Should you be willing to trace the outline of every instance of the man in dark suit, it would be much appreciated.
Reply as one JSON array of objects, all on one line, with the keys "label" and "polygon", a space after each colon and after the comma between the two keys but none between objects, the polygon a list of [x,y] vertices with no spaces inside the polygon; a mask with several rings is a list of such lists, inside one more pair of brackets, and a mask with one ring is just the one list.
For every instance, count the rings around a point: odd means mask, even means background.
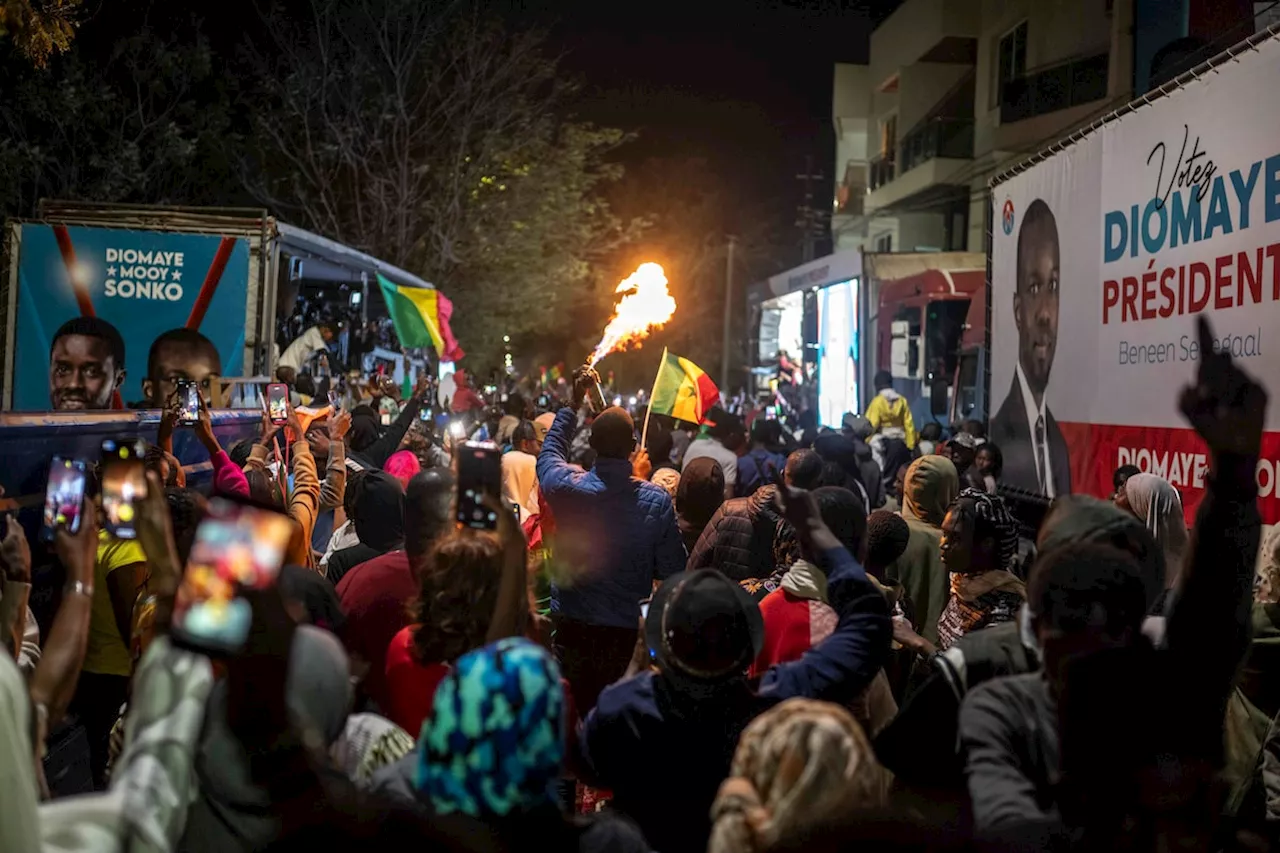
[{"label": "man in dark suit", "polygon": [[991,422],[991,440],[1001,449],[1004,461],[1001,483],[1052,498],[1071,493],[1068,447],[1056,421],[1044,402],[1056,347],[1059,313],[1059,242],[1055,217],[1045,202],[1037,199],[1028,206],[1018,234],[1013,312],[1019,335],[1018,361],[1010,391]]}]

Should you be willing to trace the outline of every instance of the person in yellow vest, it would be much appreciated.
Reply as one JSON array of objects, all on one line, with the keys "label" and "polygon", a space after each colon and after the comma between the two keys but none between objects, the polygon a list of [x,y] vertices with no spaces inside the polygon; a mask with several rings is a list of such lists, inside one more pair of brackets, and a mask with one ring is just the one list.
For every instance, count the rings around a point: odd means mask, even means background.
[{"label": "person in yellow vest", "polygon": [[915,449],[917,437],[912,415],[907,400],[892,388],[892,375],[887,371],[878,371],[874,378],[874,384],[877,392],[867,409],[865,416],[875,431],[886,438],[898,438],[904,440],[908,448]]}]

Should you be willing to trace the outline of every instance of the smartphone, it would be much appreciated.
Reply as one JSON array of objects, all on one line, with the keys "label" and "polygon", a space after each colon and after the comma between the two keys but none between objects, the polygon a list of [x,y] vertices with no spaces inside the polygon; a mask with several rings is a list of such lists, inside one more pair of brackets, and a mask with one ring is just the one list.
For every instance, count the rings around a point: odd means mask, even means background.
[{"label": "smartphone", "polygon": [[334,390],[330,390],[327,395],[329,403],[335,414],[342,410],[342,396],[341,392]]},{"label": "smartphone", "polygon": [[486,493],[498,496],[501,492],[501,450],[492,442],[465,442],[458,449],[457,508],[457,520],[460,525],[478,529],[493,530],[497,525],[497,514],[480,503]]},{"label": "smartphone", "polygon": [[180,412],[179,419],[181,424],[190,426],[199,422],[201,403],[199,385],[192,380],[179,380],[176,384],[179,408]]},{"label": "smartphone", "polygon": [[250,603],[238,594],[238,585],[264,590],[275,583],[283,563],[292,528],[287,516],[264,508],[211,497],[206,515],[197,526],[187,565],[174,600],[172,635],[176,643],[213,656],[232,655],[243,649],[253,623]]},{"label": "smartphone", "polygon": [[433,410],[428,406],[423,405],[419,411],[419,420],[424,423],[429,422],[433,419]]},{"label": "smartphone", "polygon": [[647,620],[651,602],[651,598],[641,599],[639,603],[641,616],[642,620]]},{"label": "smartphone", "polygon": [[145,444],[139,439],[131,439],[120,442],[110,439],[102,441],[102,469],[101,495],[105,529],[113,536],[120,539],[136,539],[136,504],[146,496],[146,483],[144,465]]},{"label": "smartphone", "polygon": [[73,534],[79,532],[83,510],[87,479],[87,465],[84,461],[54,456],[51,462],[48,476],[40,538],[44,541],[52,541],[58,528],[64,529]]},{"label": "smartphone", "polygon": [[273,383],[268,386],[268,414],[272,423],[276,425],[282,425],[288,422],[288,387],[282,383]]}]

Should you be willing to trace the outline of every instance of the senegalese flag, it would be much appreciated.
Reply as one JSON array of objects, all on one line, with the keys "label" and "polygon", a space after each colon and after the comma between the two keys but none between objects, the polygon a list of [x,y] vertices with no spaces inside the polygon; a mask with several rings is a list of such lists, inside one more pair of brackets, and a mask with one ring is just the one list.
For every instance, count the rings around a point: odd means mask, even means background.
[{"label": "senegalese flag", "polygon": [[706,414],[719,401],[719,390],[709,376],[690,360],[670,353],[664,349],[649,404],[650,412],[666,415],[695,424],[701,424]]},{"label": "senegalese flag", "polygon": [[378,272],[377,278],[398,338],[403,349],[433,347],[442,362],[458,361],[465,354],[454,337],[449,324],[453,307],[449,299],[437,289],[395,284]]}]

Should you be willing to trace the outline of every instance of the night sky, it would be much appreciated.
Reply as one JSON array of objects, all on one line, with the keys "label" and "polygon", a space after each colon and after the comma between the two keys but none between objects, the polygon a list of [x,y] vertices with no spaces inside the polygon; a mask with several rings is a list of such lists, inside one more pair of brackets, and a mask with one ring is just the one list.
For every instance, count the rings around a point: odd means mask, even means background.
[{"label": "night sky", "polygon": [[[712,164],[746,206],[775,208],[791,223],[803,192],[797,179],[809,155],[826,180],[815,191],[815,204],[830,204],[834,150],[830,100],[834,62],[866,62],[870,29],[898,4],[892,0],[836,0],[780,3],[716,0],[659,0],[625,7],[586,0],[507,0],[508,16],[514,22],[549,27],[553,45],[564,51],[563,68],[585,82],[579,116],[595,122],[637,131],[640,139],[619,154],[623,161],[653,157],[702,157]],[[799,263],[798,237],[791,263]]]}]

